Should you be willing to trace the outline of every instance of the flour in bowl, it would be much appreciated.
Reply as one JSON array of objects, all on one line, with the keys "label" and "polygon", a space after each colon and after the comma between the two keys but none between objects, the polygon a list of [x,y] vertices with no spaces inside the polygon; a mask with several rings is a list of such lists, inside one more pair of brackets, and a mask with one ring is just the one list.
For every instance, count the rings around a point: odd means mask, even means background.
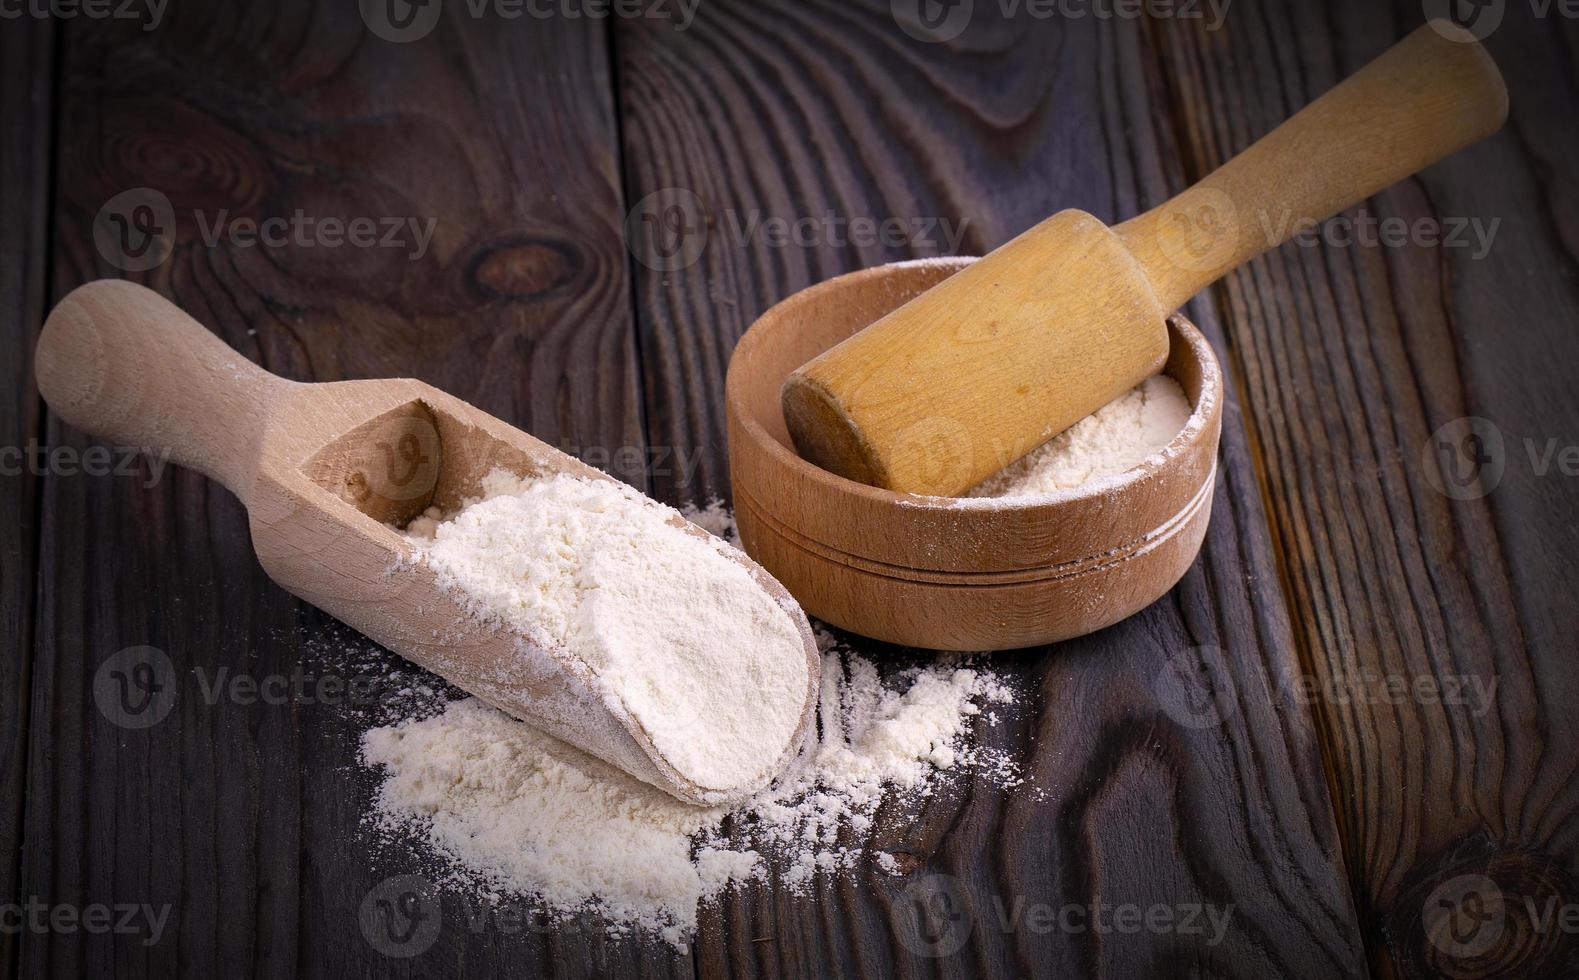
[{"label": "flour in bowl", "polygon": [[1156,375],[1122,395],[969,491],[969,497],[1019,498],[1075,487],[1124,473],[1167,446],[1184,427],[1193,410],[1179,383],[1165,375]]},{"label": "flour in bowl", "polygon": [[616,482],[563,474],[524,479],[498,469],[483,480],[483,496],[449,516],[429,512],[406,529],[421,561],[434,569],[440,587],[452,591],[477,618],[512,629],[542,647],[580,661],[647,734],[657,752],[685,778],[712,794],[739,795],[766,783],[786,759],[805,711],[809,683],[806,647],[794,615],[765,590],[722,542],[685,530],[679,514]]}]

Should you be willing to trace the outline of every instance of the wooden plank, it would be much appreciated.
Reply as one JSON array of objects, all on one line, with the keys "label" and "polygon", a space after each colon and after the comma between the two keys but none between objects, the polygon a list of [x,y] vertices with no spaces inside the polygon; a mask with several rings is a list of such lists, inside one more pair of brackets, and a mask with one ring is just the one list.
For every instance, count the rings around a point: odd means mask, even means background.
[{"label": "wooden plank", "polygon": [[[174,230],[173,255],[132,276],[162,291],[252,359],[287,377],[309,380],[412,375],[442,387],[555,443],[608,449],[644,447],[618,193],[617,151],[603,22],[581,18],[503,22],[452,3],[431,35],[405,44],[387,41],[365,28],[356,5],[303,3],[172,5],[158,31],[106,20],[67,24],[54,242],[57,297],[82,280],[115,274],[147,250],[143,232]],[[364,903],[400,900],[400,889],[376,891],[388,877],[436,874],[420,844],[378,846],[362,826],[373,783],[354,763],[359,735],[372,722],[364,706],[288,694],[280,704],[205,693],[222,671],[258,678],[373,676],[379,697],[403,683],[392,656],[354,653],[362,642],[273,587],[258,569],[238,502],[199,476],[142,466],[140,479],[47,479],[23,891],[56,903],[148,903],[170,915],[161,937],[61,934],[28,942],[22,960],[28,975],[326,975],[691,973],[689,959],[649,945],[604,943],[599,930],[514,929],[496,915],[477,919],[461,895],[440,898],[437,938],[420,950],[360,925]],[[436,220],[426,247],[406,228],[396,246],[341,246],[298,224],[284,245],[246,244],[243,220],[297,215],[374,220]],[[148,727],[119,727],[116,695],[115,683],[168,715]],[[104,247],[93,236],[95,215],[118,195],[143,187],[142,196],[114,205]],[[50,440],[80,449],[86,441],[54,423]],[[109,710],[95,696],[95,680],[110,684]],[[226,231],[211,245],[204,236],[220,220]],[[117,651],[147,645],[160,657]],[[143,699],[149,677],[165,689]]]},{"label": "wooden plank", "polygon": [[[19,896],[36,553],[39,525],[39,460],[32,450],[38,441],[41,407],[25,352],[31,349],[42,317],[47,271],[47,204],[50,167],[49,138],[53,92],[53,22],[35,17],[6,27],[0,38],[0,187],[7,188],[0,201],[0,346],[11,352],[0,369],[0,390],[7,392],[0,409],[0,578],[0,799],[5,800],[0,812],[0,896]],[[0,933],[0,962],[14,970],[21,947],[16,932]]]},{"label": "wooden plank", "polygon": [[[875,833],[878,845],[906,855],[907,874],[892,878],[868,869],[851,881],[819,881],[808,897],[758,885],[707,914],[697,953],[703,975],[1361,975],[1365,968],[1309,713],[1283,696],[1299,669],[1238,404],[1226,420],[1214,519],[1202,559],[1170,596],[1119,627],[1053,649],[998,656],[992,662],[1030,691],[1027,711],[1002,729],[977,733],[1015,751],[1042,792],[1005,794],[982,782],[954,786],[929,799],[918,815],[889,811]],[[941,240],[859,244],[819,232],[807,246],[736,234],[756,216],[969,220],[960,251],[987,249],[1062,206],[1081,206],[1110,221],[1161,201],[1182,186],[1159,74],[1139,24],[1099,18],[1010,22],[982,14],[949,44],[922,44],[897,29],[886,4],[784,3],[705,5],[685,33],[633,21],[617,29],[628,198],[655,215],[645,229],[706,229],[698,240],[633,238],[650,441],[703,452],[695,480],[658,485],[666,496],[695,499],[726,489],[721,387],[729,349],[758,312],[793,290],[854,267],[948,250]],[[1092,912],[1100,905],[1234,908],[1220,942],[1162,927],[1124,936],[1021,918],[1005,928],[999,914]],[[1222,706],[1221,724],[1207,723],[1172,699],[1171,677]],[[861,643],[891,671],[909,661],[906,652]],[[1203,301],[1192,312],[1220,345],[1215,307]]]},{"label": "wooden plank", "polygon": [[[1448,244],[1405,233],[1395,244],[1347,244],[1331,236],[1290,245],[1230,278],[1218,293],[1304,660],[1307,699],[1316,696],[1338,818],[1373,966],[1383,976],[1546,976],[1571,974],[1579,957],[1574,935],[1528,911],[1568,907],[1579,897],[1579,795],[1570,748],[1579,734],[1579,689],[1570,666],[1577,629],[1579,482],[1545,455],[1579,441],[1579,398],[1568,372],[1579,357],[1579,286],[1575,258],[1579,209],[1569,189],[1579,140],[1570,117],[1578,84],[1573,59],[1579,28],[1556,12],[1539,19],[1532,4],[1495,5],[1501,24],[1485,41],[1508,77],[1513,115],[1506,131],[1362,205],[1372,218],[1469,230]],[[1203,174],[1421,23],[1419,9],[1355,2],[1324,5],[1238,4],[1219,37],[1174,28],[1160,35],[1191,172]],[[1460,456],[1471,433],[1484,437],[1479,465]],[[1488,419],[1489,428],[1471,428],[1465,417]]]}]

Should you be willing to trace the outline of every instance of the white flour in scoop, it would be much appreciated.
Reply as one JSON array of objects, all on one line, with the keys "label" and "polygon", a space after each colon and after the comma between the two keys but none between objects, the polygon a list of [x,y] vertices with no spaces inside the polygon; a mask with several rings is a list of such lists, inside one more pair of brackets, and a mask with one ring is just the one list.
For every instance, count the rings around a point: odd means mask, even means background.
[{"label": "white flour in scoop", "polygon": [[1167,446],[1184,427],[1193,410],[1179,383],[1164,375],[1156,375],[1122,395],[969,491],[969,497],[1017,498],[1071,488],[1129,471]]},{"label": "white flour in scoop", "polygon": [[[1008,757],[973,744],[972,727],[996,725],[998,716],[982,707],[1013,702],[1012,691],[996,676],[953,657],[882,680],[876,667],[818,629],[823,671],[817,727],[784,774],[736,810],[693,808],[472,698],[455,702],[433,717],[374,728],[363,737],[362,759],[382,772],[373,821],[389,836],[416,835],[446,859],[445,880],[491,899],[514,895],[534,896],[555,917],[596,910],[612,934],[640,927],[682,948],[696,926],[698,905],[737,881],[772,876],[791,891],[808,889],[817,877],[846,873],[868,859],[884,872],[898,871],[898,861],[868,844],[879,803],[904,806],[930,794],[944,771],[971,771],[1006,787],[1020,782]],[[728,511],[715,507],[688,515],[718,533],[733,531]]]},{"label": "white flour in scoop", "polygon": [[702,788],[725,793],[764,784],[789,751],[805,706],[809,678],[805,646],[795,620],[718,541],[682,529],[679,514],[616,482],[561,474],[525,480],[497,469],[483,481],[484,496],[449,516],[431,514],[413,521],[406,533],[443,587],[455,593],[469,611],[486,621],[503,624],[544,647],[581,660],[649,736],[656,750],[681,774]]}]

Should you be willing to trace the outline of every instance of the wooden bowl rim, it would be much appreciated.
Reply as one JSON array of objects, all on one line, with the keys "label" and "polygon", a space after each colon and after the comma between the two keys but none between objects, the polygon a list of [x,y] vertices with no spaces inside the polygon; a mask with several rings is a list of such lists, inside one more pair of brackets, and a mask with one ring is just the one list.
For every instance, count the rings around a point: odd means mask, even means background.
[{"label": "wooden bowl rim", "polygon": [[1060,507],[1074,501],[1112,495],[1153,476],[1184,455],[1208,432],[1222,400],[1221,370],[1214,351],[1198,328],[1181,313],[1175,312],[1168,319],[1171,334],[1177,335],[1201,367],[1200,394],[1186,423],[1167,445],[1124,473],[1071,487],[1016,498],[923,496],[892,491],[852,481],[815,466],[774,439],[746,406],[742,378],[735,370],[736,358],[760,341],[758,332],[763,323],[790,306],[857,283],[907,270],[953,266],[956,271],[976,261],[977,257],[964,256],[905,260],[841,274],[789,295],[762,313],[743,334],[734,351],[726,377],[726,400],[742,430],[780,464],[803,472],[833,492],[860,496],[891,506],[923,510],[985,514]]}]

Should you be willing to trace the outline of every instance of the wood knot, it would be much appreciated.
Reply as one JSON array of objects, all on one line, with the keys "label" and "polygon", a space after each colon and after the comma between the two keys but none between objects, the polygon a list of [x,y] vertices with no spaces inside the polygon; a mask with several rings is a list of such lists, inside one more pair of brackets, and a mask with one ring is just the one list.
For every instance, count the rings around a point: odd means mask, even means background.
[{"label": "wood knot", "polygon": [[1403,976],[1464,978],[1569,975],[1579,961],[1579,893],[1571,876],[1555,860],[1540,854],[1516,852],[1485,855],[1457,861],[1423,879],[1400,895],[1389,931],[1396,937],[1395,949]]},{"label": "wood knot", "polygon": [[[200,220],[211,224],[219,220],[222,212],[231,218],[253,213],[273,190],[272,172],[260,149],[245,136],[192,106],[171,99],[116,99],[103,109],[104,129],[83,128],[95,141],[81,148],[83,159],[92,161],[92,178],[73,193],[107,197],[133,187],[152,187],[167,196],[174,207],[181,240],[193,240],[200,235]],[[98,207],[102,200],[84,200],[84,206]]]},{"label": "wood knot", "polygon": [[889,852],[894,860],[894,865],[890,873],[900,877],[912,874],[924,866],[924,862],[922,858],[912,853],[903,851],[893,851]]},{"label": "wood knot", "polygon": [[474,257],[470,264],[469,278],[474,288],[490,298],[518,300],[537,299],[552,293],[575,281],[585,264],[578,250],[568,242],[544,239],[517,239],[487,246]]}]

